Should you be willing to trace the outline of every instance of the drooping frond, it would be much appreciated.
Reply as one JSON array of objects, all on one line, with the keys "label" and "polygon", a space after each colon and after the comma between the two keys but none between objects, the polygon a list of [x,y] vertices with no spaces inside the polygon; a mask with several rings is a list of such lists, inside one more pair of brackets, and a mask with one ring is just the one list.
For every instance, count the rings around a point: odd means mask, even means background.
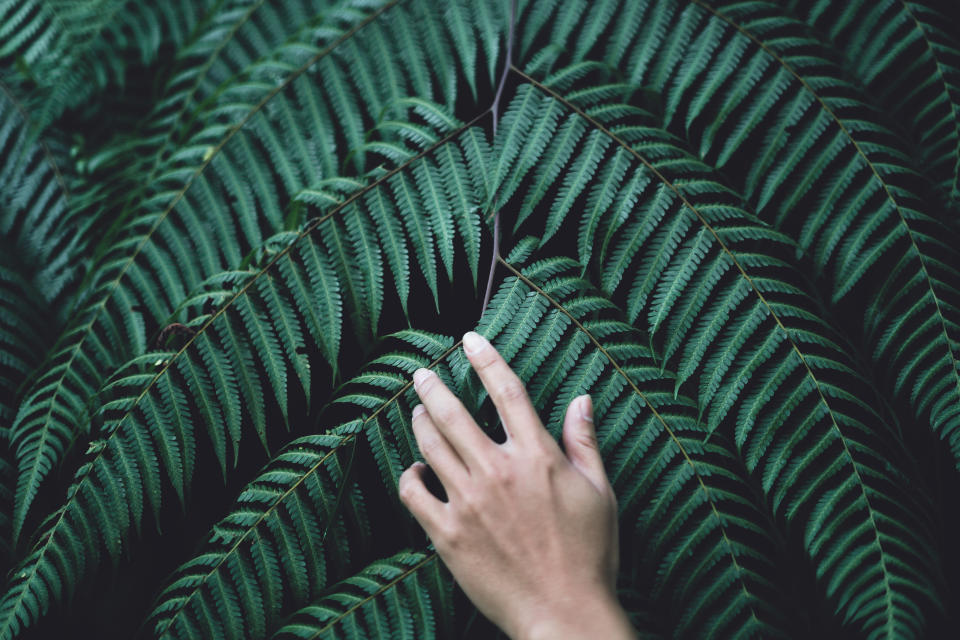
[{"label": "drooping frond", "polygon": [[[15,484],[15,464],[10,453],[9,430],[16,414],[21,386],[25,384],[51,346],[64,315],[60,307],[66,297],[65,288],[75,277],[81,265],[80,252],[84,245],[76,228],[78,221],[69,217],[67,180],[60,166],[62,155],[56,141],[32,137],[25,109],[0,85],[0,430],[3,444],[0,465],[0,504],[12,506],[7,501]],[[6,559],[7,541],[12,523],[11,510],[0,515],[0,534],[4,539],[2,555]]]},{"label": "drooping frond", "polygon": [[[733,449],[715,440],[705,445],[706,427],[697,415],[695,401],[673,392],[675,373],[662,371],[642,341],[645,336],[615,317],[591,318],[599,310],[613,306],[577,277],[577,263],[549,260],[524,270],[531,278],[520,285],[534,298],[548,297],[563,309],[551,308],[512,365],[523,373],[535,375],[530,384],[531,397],[538,406],[548,394],[556,394],[549,402],[549,426],[556,434],[566,407],[575,396],[588,390],[593,397],[600,445],[619,504],[623,530],[631,534],[633,552],[624,570],[630,576],[626,584],[647,584],[653,597],[652,607],[669,611],[671,634],[682,637],[702,637],[708,631],[726,637],[779,637],[787,634],[785,621],[793,613],[774,585],[771,534],[751,492],[742,465]],[[570,335],[558,340],[555,351],[534,369],[540,327],[566,326]],[[544,278],[544,286],[531,291],[533,280]],[[503,338],[512,333],[508,324]]]},{"label": "drooping frond", "polygon": [[[214,528],[206,550],[182,566],[162,594],[150,620],[157,638],[188,638],[199,628],[219,637],[258,638],[275,631],[279,612],[303,606],[330,591],[330,583],[350,576],[351,548],[362,547],[370,534],[364,513],[364,496],[352,473],[358,439],[366,434],[374,451],[383,444],[377,432],[377,416],[383,413],[395,416],[401,413],[397,395],[380,400],[371,415],[331,428],[327,435],[311,436],[294,441],[243,491],[230,515]],[[402,332],[398,334],[422,353],[390,353],[371,361],[371,366],[385,365],[396,366],[403,358],[417,366],[437,366],[421,354],[448,355],[453,340],[421,332]],[[411,379],[374,370],[357,375],[352,381],[391,390],[409,388]],[[439,580],[438,567],[419,562],[416,570],[421,577],[433,572],[432,589],[449,590],[450,580]],[[339,399],[355,403],[360,396],[348,394]],[[378,401],[370,394],[359,401],[364,405]],[[412,460],[416,450],[406,449],[406,464]],[[406,428],[405,440],[410,443],[409,424]],[[416,588],[414,596],[427,597]],[[432,621],[433,613],[427,608],[427,617]],[[398,476],[400,469],[390,469]]]},{"label": "drooping frond", "polygon": [[445,636],[437,633],[437,614],[433,600],[443,597],[449,599],[450,583],[435,553],[405,551],[372,563],[361,571],[337,584],[318,602],[296,612],[290,622],[277,631],[272,637],[278,640],[313,640],[321,638],[416,639],[427,640]]},{"label": "drooping frond", "polygon": [[[897,633],[898,627],[915,632],[924,626],[915,599],[925,602],[936,580],[932,535],[908,528],[906,513],[924,513],[914,499],[885,478],[890,457],[878,436],[895,437],[895,433],[870,406],[869,388],[831,329],[816,317],[816,306],[803,290],[802,281],[784,259],[794,253],[795,244],[745,211],[739,197],[717,180],[710,169],[683,151],[667,133],[633,124],[616,135],[609,130],[597,130],[617,146],[595,162],[594,193],[588,194],[578,227],[617,228],[617,234],[605,253],[594,258],[604,289],[625,307],[627,319],[648,333],[661,367],[676,369],[675,392],[689,388],[709,433],[722,432],[735,443],[749,473],[758,475],[775,511],[807,532],[807,549],[828,579],[827,593],[846,607],[848,619],[856,619],[871,633]],[[820,553],[825,548],[880,555],[879,563],[863,567],[863,579],[884,584],[883,592],[872,592],[862,584],[841,581],[852,568]],[[581,172],[581,157],[593,153],[590,145],[582,145],[565,161],[556,198],[563,198],[564,174]],[[852,501],[856,508],[843,513],[844,526],[824,527],[820,521]],[[589,201],[625,202],[629,209],[610,205],[596,222]],[[835,478],[823,479],[818,470],[832,465]],[[899,521],[903,529],[889,530],[879,522]],[[534,174],[527,193],[538,193],[538,174]],[[907,577],[900,573],[902,564],[916,569]],[[577,109],[573,116],[591,120],[586,113]],[[561,220],[544,233],[555,233]],[[808,491],[797,492],[798,482]]]},{"label": "drooping frond", "polygon": [[[856,312],[868,331],[856,330],[855,338],[870,355],[888,393],[911,404],[918,421],[930,424],[960,460],[960,257],[960,239],[929,212],[939,206],[928,198],[926,180],[912,168],[909,153],[855,87],[823,69],[833,65],[821,46],[793,22],[774,16],[766,3],[734,3],[727,14],[697,1],[681,8],[654,0],[642,4],[644,14],[661,20],[650,38],[668,40],[671,46],[657,48],[638,37],[654,29],[653,22],[637,22],[632,28],[638,38],[634,50],[619,55],[597,44],[595,57],[619,66],[617,74],[630,82],[606,86],[600,66],[600,86],[568,96],[573,102],[597,109],[598,118],[630,140],[630,132],[657,124],[676,136],[678,142],[724,173],[719,181],[739,193],[755,214],[796,240],[798,256],[814,267],[810,277],[826,279],[829,302],[840,316]],[[599,69],[589,58],[558,69],[567,59],[556,53],[549,59],[539,56],[537,74],[562,92],[578,75]],[[642,87],[662,87],[653,103],[664,112],[641,116],[628,97]],[[544,52],[563,52],[556,42]]]},{"label": "drooping frond", "polygon": [[[656,578],[664,600],[682,608],[675,620],[693,636],[714,624],[733,635],[755,633],[782,634],[783,603],[767,597],[772,574],[770,557],[746,553],[745,538],[768,535],[744,521],[733,522],[737,509],[754,510],[744,478],[725,472],[719,475],[713,455],[734,455],[714,445],[705,448],[701,442],[706,433],[696,416],[694,401],[673,396],[672,379],[662,375],[636,331],[621,321],[590,318],[596,312],[613,307],[604,297],[580,294],[585,283],[569,275],[552,280],[546,293],[565,306],[563,310],[551,308],[550,299],[516,278],[508,278],[494,297],[477,329],[489,337],[521,378],[528,382],[530,397],[553,434],[557,435],[564,409],[576,395],[592,391],[599,424],[604,424],[607,459],[622,458],[627,468],[621,473],[611,471],[615,491],[621,495],[622,516],[637,524],[636,534],[681,545],[650,550],[644,543],[636,548],[650,552],[641,560]],[[449,352],[453,341],[422,334],[401,334],[402,339],[418,345],[425,353],[419,358],[390,353],[371,363],[370,371],[354,380],[360,386],[339,399],[367,410],[390,404],[367,421],[364,431],[386,483],[394,483],[402,468],[418,456],[412,437],[409,414],[416,401],[408,378],[414,369]],[[459,348],[446,356],[447,366],[434,369],[471,409],[486,395],[468,375],[469,366]],[[641,438],[660,453],[649,458],[650,486],[633,493],[636,483],[635,466],[648,464],[632,438]],[[674,499],[687,500],[685,508],[703,511],[681,522],[673,518]],[[569,268],[570,262],[554,261],[535,267],[534,273],[549,276]],[[639,504],[661,504],[664,510],[642,514]],[[662,464],[676,465],[671,481]],[[591,341],[594,335],[604,344],[601,348]],[[692,596],[680,604],[681,592]],[[495,424],[482,424],[491,431]]]},{"label": "drooping frond", "polygon": [[[147,185],[121,217],[130,216],[116,238],[107,242],[86,296],[50,362],[23,402],[10,436],[18,458],[19,473],[14,526],[18,532],[43,479],[60,460],[63,449],[88,425],[87,402],[111,368],[145,351],[159,324],[168,322],[178,303],[206,277],[241,266],[247,254],[273,232],[295,228],[305,216],[299,193],[323,182],[343,201],[339,157],[350,157],[363,183],[365,161],[373,175],[400,162],[435,141],[456,119],[431,117],[446,111],[427,100],[431,86],[444,87],[452,81],[447,67],[436,61],[433,74],[417,75],[409,57],[417,54],[392,37],[383,20],[412,29],[428,29],[433,23],[417,20],[416,8],[392,8],[386,13],[346,10],[327,21],[325,9],[293,38],[221,82],[208,108],[187,123],[198,129],[177,144],[160,139],[158,166],[132,178]],[[374,248],[372,230],[399,232],[371,225],[386,219],[378,208],[351,217],[349,235],[366,271],[344,274],[364,281],[349,291],[365,302],[352,324],[361,336],[376,328],[380,302],[377,276],[384,251],[392,269],[405,270],[398,240]],[[176,76],[174,103],[164,104],[156,117],[166,126],[183,127],[174,105],[181,98],[185,109],[206,92],[206,71],[223,73],[220,46],[200,47],[211,66],[192,69],[198,78]],[[367,84],[350,54],[354,38],[362,49],[383,49],[384,65],[394,72],[391,83]],[[240,48],[258,32],[251,11],[231,13],[237,42],[226,43]],[[475,224],[463,222],[477,213],[459,210],[462,235],[477,231]],[[144,148],[115,152],[114,164],[144,153]],[[396,125],[389,138],[375,139],[388,119]],[[400,133],[416,128],[425,138],[411,142]],[[408,229],[404,232],[425,237],[427,228]],[[224,24],[214,20],[212,34],[221,34]],[[404,97],[421,95],[417,103],[404,103]],[[394,156],[378,153],[388,142]],[[171,140],[184,134],[170,131]],[[453,236],[443,238],[448,249]],[[222,55],[229,61],[231,46]]]},{"label": "drooping frond", "polygon": [[7,265],[8,255],[15,255],[12,249],[6,249],[0,242],[0,428],[7,432],[15,414],[17,403],[17,390],[39,363],[47,345],[49,327],[44,328],[47,308],[45,302],[33,294],[32,284],[23,277],[16,265]]},{"label": "drooping frond", "polygon": [[37,138],[30,133],[30,120],[25,108],[0,84],[0,237],[5,244],[2,253],[7,267],[15,269],[33,289],[29,294],[38,300],[52,301],[60,296],[82,266],[78,256],[85,230],[94,221],[79,219],[68,208],[70,197],[68,182],[69,178],[63,166],[66,154],[57,138]]}]

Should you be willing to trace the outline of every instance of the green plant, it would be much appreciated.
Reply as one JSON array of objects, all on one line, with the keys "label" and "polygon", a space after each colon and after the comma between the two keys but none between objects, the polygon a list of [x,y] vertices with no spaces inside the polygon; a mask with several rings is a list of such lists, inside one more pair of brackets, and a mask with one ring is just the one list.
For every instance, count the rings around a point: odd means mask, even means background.
[{"label": "green plant", "polygon": [[1,3],[0,222],[4,231],[0,271],[4,535],[9,573],[0,606],[0,639],[55,629],[64,600],[103,595],[104,553],[115,563],[118,588],[131,589],[148,545],[162,545],[151,571],[174,574],[145,590],[104,632],[163,637],[446,637],[488,633],[396,498],[396,479],[418,455],[409,426],[412,370],[433,366],[496,438],[497,418],[453,337],[472,327],[491,338],[521,377],[552,431],[573,396],[593,394],[601,445],[620,503],[623,552],[621,595],[639,629],[651,635],[921,637],[954,622],[957,520],[952,507],[960,455],[960,51],[950,13],[934,1],[854,2],[700,0],[469,2],[350,0],[66,3]]}]

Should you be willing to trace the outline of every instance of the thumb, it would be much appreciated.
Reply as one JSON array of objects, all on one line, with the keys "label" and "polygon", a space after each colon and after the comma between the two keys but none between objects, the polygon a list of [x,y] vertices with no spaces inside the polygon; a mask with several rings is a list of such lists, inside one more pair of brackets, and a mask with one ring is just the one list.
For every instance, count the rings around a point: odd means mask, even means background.
[{"label": "thumb", "polygon": [[563,441],[567,456],[572,464],[592,482],[598,489],[603,490],[609,485],[599,450],[593,419],[593,412],[592,401],[589,395],[583,395],[574,399],[568,407],[563,426]]}]

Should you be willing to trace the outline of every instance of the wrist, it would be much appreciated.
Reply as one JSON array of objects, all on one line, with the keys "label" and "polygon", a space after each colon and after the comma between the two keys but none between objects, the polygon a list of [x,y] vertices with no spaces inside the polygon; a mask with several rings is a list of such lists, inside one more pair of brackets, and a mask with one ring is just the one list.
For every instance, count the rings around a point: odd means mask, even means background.
[{"label": "wrist", "polygon": [[634,640],[636,635],[621,605],[613,593],[599,593],[589,597],[572,597],[552,606],[530,612],[523,626],[519,628],[514,638],[520,640],[571,639],[569,640],[601,638],[612,640]]}]

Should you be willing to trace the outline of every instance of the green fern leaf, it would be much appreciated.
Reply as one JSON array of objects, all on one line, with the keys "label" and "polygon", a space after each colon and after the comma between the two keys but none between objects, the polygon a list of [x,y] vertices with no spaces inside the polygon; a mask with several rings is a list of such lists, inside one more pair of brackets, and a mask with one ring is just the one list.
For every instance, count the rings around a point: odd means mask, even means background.
[{"label": "green fern leaf", "polygon": [[[159,597],[149,622],[156,637],[189,637],[191,630],[216,628],[220,624],[231,624],[230,637],[262,637],[272,628],[284,603],[303,603],[320,592],[349,566],[351,547],[369,533],[363,506],[356,484],[349,480],[354,445],[352,436],[321,435],[301,438],[288,445],[255,480],[240,493],[235,509],[214,528],[206,549],[180,569]],[[224,615],[223,608],[234,607],[233,615]]]},{"label": "green fern leaf", "polygon": [[406,551],[368,565],[362,571],[338,584],[318,602],[299,610],[288,623],[273,635],[276,639],[355,638],[438,638],[436,618],[444,618],[452,613],[449,609],[437,611],[436,601],[450,601],[449,585],[435,553],[411,552]]}]

